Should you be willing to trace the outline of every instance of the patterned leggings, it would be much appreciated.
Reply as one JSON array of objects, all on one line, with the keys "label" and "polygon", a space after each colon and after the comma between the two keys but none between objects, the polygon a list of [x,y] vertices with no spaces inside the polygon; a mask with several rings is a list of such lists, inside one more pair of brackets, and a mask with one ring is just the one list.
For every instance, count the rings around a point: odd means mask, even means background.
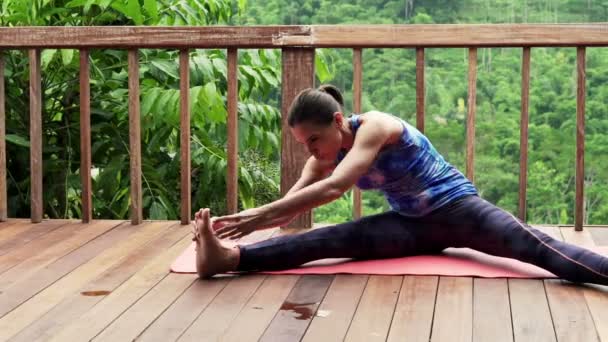
[{"label": "patterned leggings", "polygon": [[574,282],[584,282],[608,285],[608,258],[583,248],[556,239],[520,221],[516,217],[475,195],[471,195],[457,200],[423,217],[415,218],[406,217],[391,211],[335,225],[312,230],[301,234],[280,236],[249,245],[239,245],[241,256],[237,271],[273,270],[293,268],[310,261],[327,258],[380,259],[425,254],[436,254],[449,247],[468,247],[491,255],[512,258],[538,266],[551,272],[561,278]]}]

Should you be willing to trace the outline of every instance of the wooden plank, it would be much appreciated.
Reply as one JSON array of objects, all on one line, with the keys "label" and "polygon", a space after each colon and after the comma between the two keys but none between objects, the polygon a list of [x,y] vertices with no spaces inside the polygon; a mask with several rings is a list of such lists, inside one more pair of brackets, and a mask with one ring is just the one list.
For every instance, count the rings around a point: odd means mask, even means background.
[{"label": "wooden plank", "polygon": [[[292,101],[301,90],[314,86],[314,71],[315,53],[314,49],[282,49],[282,102],[281,106],[282,120],[281,153],[281,196],[284,196],[298,180],[302,169],[308,157],[305,147],[298,144],[292,136],[287,121],[287,114]],[[308,228],[312,227],[312,211],[308,211],[297,216],[287,227],[293,227]]]},{"label": "wooden plank", "polygon": [[5,254],[0,256],[0,288],[4,288],[20,279],[24,278],[36,272],[41,268],[53,262],[59,258],[118,225],[122,221],[96,221],[87,225],[74,223],[63,225],[49,233],[27,244],[22,245]]},{"label": "wooden plank", "polygon": [[511,319],[511,312],[509,300],[509,293],[507,279],[493,279],[475,278],[473,289],[473,341],[513,341],[513,333]]},{"label": "wooden plank", "polygon": [[269,324],[300,277],[297,275],[271,275],[266,277],[261,286],[234,319],[226,331],[220,338],[221,341],[233,341],[256,340],[260,338],[266,328]]},{"label": "wooden plank", "polygon": [[425,109],[425,52],[424,48],[418,47],[416,50],[416,127],[420,132],[424,133],[425,125],[425,116],[424,118]]},{"label": "wooden plank", "polygon": [[146,264],[180,240],[190,232],[176,224],[167,229],[165,233],[147,244],[143,244],[135,249],[124,259],[75,292],[68,296],[61,302],[11,339],[11,341],[30,341],[47,340],[57,333],[64,326],[79,318],[102,300],[133,275],[141,270]]},{"label": "wooden plank", "polygon": [[[102,243],[86,245],[82,248],[60,260],[57,267],[61,267],[60,273],[50,267],[46,268],[33,279],[29,279],[23,283],[16,283],[4,292],[4,297],[0,303],[0,314],[4,315],[0,320],[0,339],[5,339],[14,335],[60,302],[67,296],[76,291],[84,285],[120,261],[138,246],[149,241],[167,228],[168,222],[153,222],[129,235],[128,239],[123,239],[129,232],[120,236],[119,240],[106,238]],[[94,252],[95,257],[87,262],[90,257],[83,259],[74,259],[79,254],[85,254]],[[125,230],[135,230],[136,226],[124,225]],[[64,276],[66,269],[73,271]],[[89,246],[94,246],[97,250],[93,251]],[[106,233],[102,238],[110,235]],[[115,228],[112,232],[118,231]],[[34,297],[30,298],[33,293]]]},{"label": "wooden plank", "polygon": [[236,277],[218,294],[210,304],[185,332],[180,338],[180,341],[199,341],[203,335],[207,340],[218,340],[261,284],[267,276],[254,274]]},{"label": "wooden plank", "polygon": [[227,110],[228,114],[227,123],[228,136],[227,145],[227,172],[226,176],[227,188],[227,209],[230,214],[238,212],[238,69],[238,50],[233,48],[228,49],[227,76]]},{"label": "wooden plank", "polygon": [[608,229],[602,228],[588,228],[587,230],[589,231],[595,243],[595,245],[600,246],[604,246],[608,245]]},{"label": "wooden plank", "polygon": [[190,109],[189,96],[190,88],[189,65],[189,50],[185,49],[180,51],[180,142],[180,177],[181,191],[180,196],[181,208],[181,225],[190,224],[192,219],[191,206],[191,151],[190,142],[191,138],[190,131]]},{"label": "wooden plank", "polygon": [[[38,225],[31,224],[31,219],[21,220],[10,219],[9,221],[0,222],[1,227],[0,228],[0,244],[14,238],[17,235],[34,228]],[[51,220],[46,220],[50,222]],[[52,224],[48,223],[46,224]]]},{"label": "wooden plank", "polygon": [[91,138],[90,115],[90,82],[89,59],[89,51],[81,48],[80,53],[80,137],[81,161],[80,168],[82,188],[82,221],[88,224],[92,219],[92,195],[91,166]]},{"label": "wooden plank", "polygon": [[[169,273],[168,267],[173,260],[180,255],[183,251],[192,241],[192,237],[188,235],[155,258],[137,273],[129,279],[86,313],[73,321],[58,333],[51,338],[50,341],[90,340],[100,333],[118,317],[145,294]],[[180,284],[184,286],[185,282],[191,282],[195,276],[182,276]],[[165,296],[158,297],[161,302],[168,298]],[[159,292],[155,291],[156,296],[160,296]],[[178,229],[187,229],[187,227],[182,227]],[[120,333],[124,330],[118,330]]]},{"label": "wooden plank", "polygon": [[602,24],[473,24],[383,25],[312,25],[310,35],[284,35],[276,39],[276,43],[288,45],[323,47],[344,47],[348,48],[357,47],[494,47],[518,46],[608,46],[608,25]]},{"label": "wooden plank", "polygon": [[527,183],[528,161],[528,135],[529,113],[529,97],[530,75],[530,66],[531,52],[529,47],[523,48],[522,65],[521,105],[520,134],[520,164],[519,187],[519,198],[518,215],[519,219],[525,222],[526,220],[526,213]]},{"label": "wooden plank", "polygon": [[[587,284],[576,288],[582,292],[599,338],[599,340],[604,341],[608,340],[608,325],[604,323],[608,320],[608,286],[592,284]],[[580,246],[587,248],[597,247],[592,235],[592,230],[603,230],[601,229],[586,229],[581,231],[577,231],[571,227],[562,227],[561,230],[565,241]],[[605,252],[600,254],[606,255]]]},{"label": "wooden plank", "polygon": [[583,294],[589,310],[593,319],[598,336],[601,342],[608,340],[608,324],[606,324],[608,317],[608,287],[594,284],[587,284],[583,289],[582,287]]},{"label": "wooden plank", "polygon": [[[139,300],[129,308],[116,319],[108,326],[92,340],[95,341],[134,341],[139,334],[156,318],[186,289],[199,277],[195,274],[182,274],[170,273]],[[97,316],[89,316],[94,320]]]},{"label": "wooden plank", "polygon": [[[362,87],[362,50],[357,48],[353,50],[353,109],[355,113],[361,113]],[[353,187],[353,219],[359,219],[362,214],[362,196],[361,191],[358,187]]]},{"label": "wooden plank", "polygon": [[585,212],[584,203],[584,175],[585,171],[584,164],[584,157],[585,135],[584,131],[585,123],[586,71],[585,69],[586,57],[586,52],[585,47],[577,47],[577,106],[576,145],[575,200],[575,229],[578,231],[582,230]]},{"label": "wooden plank", "polygon": [[[124,238],[133,232],[127,227],[118,227],[90,243],[79,248],[77,246],[85,242],[76,241],[76,246],[73,246],[74,241],[71,241],[70,247],[78,248],[69,253],[50,263],[45,265],[45,261],[36,258],[17,266],[6,272],[2,278],[2,297],[0,297],[0,317],[3,316],[62,277],[97,255],[100,252],[108,248],[118,240]],[[32,267],[33,271],[29,271],[28,267]]]},{"label": "wooden plank", "polygon": [[190,287],[168,308],[138,337],[138,341],[176,341],[200,314],[204,310],[208,307],[211,301],[229,284],[232,279],[231,277],[215,277],[207,280],[194,281]]},{"label": "wooden plank", "polygon": [[185,48],[230,48],[316,47],[449,47],[576,46],[608,46],[607,23],[586,23],[584,24],[429,24],[407,25],[339,25],[283,26],[243,26],[170,27],[0,27],[0,48],[24,48],[41,47],[64,48],[104,48]]},{"label": "wooden plank", "polygon": [[7,173],[6,168],[6,148],[5,129],[6,119],[5,104],[6,100],[5,93],[5,69],[4,54],[2,50],[0,50],[0,221],[5,221],[8,219],[7,198],[7,188],[6,177]]},{"label": "wooden plank", "polygon": [[333,275],[305,275],[300,278],[291,292],[262,336],[259,341],[296,340],[300,340],[304,334],[317,309],[334,277]]},{"label": "wooden plank", "polygon": [[344,340],[349,327],[369,278],[369,275],[353,275],[337,274],[332,283],[318,309],[316,314],[313,318],[311,323],[304,336],[303,341],[307,341],[311,342],[325,340]]},{"label": "wooden plank", "polygon": [[5,241],[12,238],[17,234],[24,230],[31,229],[35,227],[35,225],[32,225],[30,219],[10,219],[6,221],[0,222],[0,242]]},{"label": "wooden plank", "polygon": [[475,142],[475,125],[476,103],[476,93],[477,71],[477,48],[469,48],[469,62],[468,85],[468,113],[466,123],[466,174],[468,179],[472,182],[474,182],[474,164]]},{"label": "wooden plank", "polygon": [[563,241],[563,237],[560,228],[556,226],[544,226],[534,225],[534,229],[535,228],[556,239]]},{"label": "wooden plank", "polygon": [[108,26],[84,27],[16,27],[12,28],[0,27],[0,48],[9,48],[39,47],[60,48],[162,48],[266,48],[282,46],[279,38],[285,35],[296,36],[310,34],[310,26],[227,26],[165,27],[143,26],[133,27]]},{"label": "wooden plank", "polygon": [[[214,299],[228,284],[235,276],[216,276],[214,278],[196,281],[141,334],[138,339],[144,341],[170,341],[177,340],[200,315]],[[277,228],[258,231],[252,233],[239,240],[239,242],[251,242],[263,240],[268,238],[280,230]]]},{"label": "wooden plank", "polygon": [[381,276],[375,275],[370,276],[346,336],[345,341],[386,341],[390,327],[403,279],[403,276]]},{"label": "wooden plank", "polygon": [[441,276],[439,280],[438,290],[434,318],[431,336],[431,341],[472,341],[473,297],[473,283],[472,278],[458,277],[445,277]]},{"label": "wooden plank", "polygon": [[132,48],[128,53],[128,68],[129,90],[129,130],[130,152],[131,207],[131,224],[136,225],[141,224],[143,219],[142,196],[141,165],[141,143],[140,120],[139,62],[138,59],[138,50]]},{"label": "wooden plank", "polygon": [[[513,331],[515,341],[556,341],[556,337],[550,310],[545,289],[545,281],[529,279],[508,279],[511,304]],[[555,226],[543,226],[535,225],[534,227],[556,239],[563,240],[560,229]],[[535,305],[531,306],[532,301]]]},{"label": "wooden plank", "polygon": [[[598,339],[593,320],[588,308],[581,288],[566,281],[559,279],[548,279],[544,281],[546,294],[549,304],[554,328],[558,341],[597,341]],[[563,231],[559,229],[560,236],[555,237],[562,241],[566,238],[573,238],[570,234],[563,235]]]},{"label": "wooden plank", "polygon": [[508,279],[510,301],[512,316],[514,342],[525,341],[556,341],[555,333],[543,282],[542,280],[524,279]]},{"label": "wooden plank", "polygon": [[576,285],[569,284],[564,281],[555,279],[545,280],[545,286],[554,327],[558,341],[599,341],[594,323],[586,303],[584,295],[581,288]]},{"label": "wooden plank", "polygon": [[561,234],[566,242],[587,248],[596,246],[595,242],[589,230],[589,229],[581,231],[577,231],[572,227],[560,227]]},{"label": "wooden plank", "polygon": [[438,277],[434,276],[405,276],[402,284],[391,327],[389,332],[388,341],[429,341],[430,337],[438,285]]},{"label": "wooden plank", "polygon": [[30,168],[31,200],[31,219],[33,223],[38,223],[42,221],[43,211],[43,199],[42,142],[42,103],[41,80],[40,50],[30,48],[29,53],[30,85],[29,89],[30,103]]},{"label": "wooden plank", "polygon": [[70,222],[67,220],[46,220],[32,227],[30,223],[17,224],[10,229],[7,229],[5,235],[10,237],[0,241],[0,255],[4,255],[14,249],[27,244],[32,241],[53,231]]}]

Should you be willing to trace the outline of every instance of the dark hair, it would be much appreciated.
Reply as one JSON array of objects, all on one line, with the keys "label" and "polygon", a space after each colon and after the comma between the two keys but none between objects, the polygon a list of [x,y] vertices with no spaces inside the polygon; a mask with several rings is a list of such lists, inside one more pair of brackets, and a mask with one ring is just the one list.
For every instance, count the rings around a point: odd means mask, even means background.
[{"label": "dark hair", "polygon": [[290,127],[303,122],[309,122],[320,125],[328,125],[333,119],[333,113],[339,111],[343,111],[343,98],[338,88],[332,85],[323,85],[316,89],[312,88],[308,88],[300,92],[293,100],[288,113],[288,123]]}]

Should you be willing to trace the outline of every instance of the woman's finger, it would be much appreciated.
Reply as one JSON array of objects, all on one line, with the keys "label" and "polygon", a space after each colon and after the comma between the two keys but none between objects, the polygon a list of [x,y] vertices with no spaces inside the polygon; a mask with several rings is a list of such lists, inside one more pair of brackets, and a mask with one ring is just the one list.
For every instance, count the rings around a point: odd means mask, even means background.
[{"label": "woman's finger", "polygon": [[225,238],[233,235],[238,232],[238,229],[236,227],[235,229],[228,231],[217,236],[221,239],[223,239]]},{"label": "woman's finger", "polygon": [[246,234],[242,232],[238,232],[240,233],[234,235],[230,237],[231,240],[235,240],[240,238],[246,235]]},{"label": "woman's finger", "polygon": [[216,235],[218,235],[232,230],[236,228],[238,228],[239,224],[237,223],[234,223],[230,224],[226,224],[215,230]]}]

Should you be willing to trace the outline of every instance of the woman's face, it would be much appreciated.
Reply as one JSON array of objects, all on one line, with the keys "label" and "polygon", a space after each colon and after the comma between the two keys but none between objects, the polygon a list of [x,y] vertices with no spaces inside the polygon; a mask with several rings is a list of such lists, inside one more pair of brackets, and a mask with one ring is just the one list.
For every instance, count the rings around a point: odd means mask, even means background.
[{"label": "woman's face", "polygon": [[291,130],[294,137],[299,143],[304,144],[311,155],[320,160],[334,160],[341,148],[342,142],[342,134],[341,129],[343,121],[343,115],[339,112],[335,112],[333,121],[328,125],[319,125],[309,122],[304,122],[296,124]]}]

